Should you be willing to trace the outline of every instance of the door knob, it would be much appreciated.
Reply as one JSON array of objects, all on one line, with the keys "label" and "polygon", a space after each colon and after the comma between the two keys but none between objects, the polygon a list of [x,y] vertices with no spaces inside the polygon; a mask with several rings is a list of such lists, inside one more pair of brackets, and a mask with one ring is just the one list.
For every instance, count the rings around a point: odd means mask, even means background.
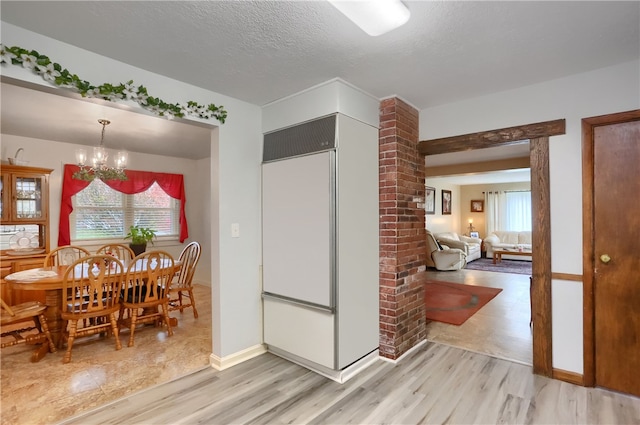
[{"label": "door knob", "polygon": [[602,254],[600,257],[600,259],[603,263],[607,264],[606,263],[610,262],[611,258],[606,254]]}]

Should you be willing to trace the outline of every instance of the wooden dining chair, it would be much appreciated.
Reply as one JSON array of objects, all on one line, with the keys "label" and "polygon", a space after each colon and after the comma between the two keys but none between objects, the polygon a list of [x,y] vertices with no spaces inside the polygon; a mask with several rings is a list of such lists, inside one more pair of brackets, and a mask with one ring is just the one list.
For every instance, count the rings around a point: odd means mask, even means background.
[{"label": "wooden dining chair", "polygon": [[179,260],[181,264],[180,268],[176,273],[170,287],[169,311],[173,311],[178,310],[182,313],[185,308],[192,307],[194,318],[198,318],[198,314],[196,306],[192,283],[195,270],[201,254],[201,247],[198,242],[194,241],[185,246],[180,255]]},{"label": "wooden dining chair", "polygon": [[164,251],[149,251],[136,256],[129,265],[125,276],[120,309],[120,328],[128,327],[130,331],[128,346],[132,347],[134,343],[135,328],[140,323],[156,323],[161,319],[167,327],[168,336],[173,336],[173,331],[168,316],[169,290],[170,284],[174,274],[174,259],[170,254]]},{"label": "wooden dining chair", "polygon": [[64,245],[66,246],[61,246],[51,251],[45,256],[44,263],[44,267],[48,267],[62,265],[69,265],[73,263],[81,257],[89,256],[90,252],[86,249],[82,247],[73,245]]},{"label": "wooden dining chair", "polygon": [[[113,333],[115,339],[116,351],[122,348],[119,336],[116,315],[120,308],[120,290],[124,275],[124,266],[118,259],[107,255],[91,255],[81,258],[70,265],[63,276],[63,291],[67,294],[67,298],[62,300],[61,316],[63,320],[63,332],[62,339],[68,346],[62,363],[70,363],[72,350],[76,338],[100,334]],[[82,326],[78,325],[82,320]]]},{"label": "wooden dining chair", "polygon": [[125,264],[127,264],[135,257],[134,253],[128,245],[124,244],[113,243],[111,244],[106,244],[100,247],[96,250],[96,254],[107,255],[111,255],[117,258]]},{"label": "wooden dining chair", "polygon": [[[4,338],[10,336],[14,339],[7,341],[1,343],[1,349],[19,344],[48,344],[49,352],[55,352],[56,348],[53,342],[44,313],[47,307],[36,301],[31,301],[12,306],[7,305],[0,297],[1,311],[0,325],[2,328],[1,337]],[[38,361],[38,357],[32,355],[31,362]]]}]

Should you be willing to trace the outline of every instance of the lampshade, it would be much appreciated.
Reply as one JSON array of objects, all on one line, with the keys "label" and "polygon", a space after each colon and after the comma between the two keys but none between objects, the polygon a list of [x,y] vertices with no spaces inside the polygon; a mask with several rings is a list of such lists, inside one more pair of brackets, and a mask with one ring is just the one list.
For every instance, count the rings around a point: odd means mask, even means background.
[{"label": "lampshade", "polygon": [[401,26],[407,22],[410,16],[410,12],[404,4],[399,0],[375,0],[351,1],[329,0],[329,2],[348,18],[357,25],[370,36],[377,36],[383,34]]}]

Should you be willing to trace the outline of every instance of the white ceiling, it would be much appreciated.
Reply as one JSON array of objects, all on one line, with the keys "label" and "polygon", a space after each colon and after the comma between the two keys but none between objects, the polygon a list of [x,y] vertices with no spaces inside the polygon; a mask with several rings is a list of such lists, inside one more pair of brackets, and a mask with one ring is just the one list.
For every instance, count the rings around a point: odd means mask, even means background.
[{"label": "white ceiling", "polygon": [[[1,1],[1,16],[4,21],[123,62],[258,105],[262,105],[331,79],[338,77],[380,98],[397,95],[420,109],[523,86],[637,59],[640,55],[640,1],[505,2],[405,1],[412,16],[405,26],[379,37],[370,37],[357,28],[326,1],[41,1]],[[15,97],[6,98],[3,84],[2,107],[3,133],[8,125],[15,134],[25,130],[8,111],[15,107]],[[30,126],[43,127],[42,134],[55,134],[60,131],[46,130],[62,118],[54,112],[21,120]],[[72,124],[80,132],[80,122],[85,122],[86,133],[81,140],[99,136],[96,110]],[[198,141],[182,146],[179,152],[197,151]],[[106,134],[116,142],[116,119]],[[155,123],[144,131],[148,137],[148,129],[164,130],[163,125]],[[20,46],[46,52],[42,46]],[[176,140],[172,138],[165,143],[176,145]],[[129,133],[133,127],[129,122],[125,127]],[[124,133],[120,143],[128,144]],[[166,99],[178,102],[188,99]]]}]

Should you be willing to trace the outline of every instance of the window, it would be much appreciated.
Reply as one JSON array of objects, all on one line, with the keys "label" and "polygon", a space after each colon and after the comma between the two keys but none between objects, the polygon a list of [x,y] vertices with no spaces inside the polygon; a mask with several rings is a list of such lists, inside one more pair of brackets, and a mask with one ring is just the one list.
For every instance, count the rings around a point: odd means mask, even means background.
[{"label": "window", "polygon": [[532,231],[531,198],[531,191],[514,191],[512,192],[506,192],[506,197],[505,214],[506,224],[503,230],[512,231]]},{"label": "window", "polygon": [[532,231],[531,191],[491,191],[486,193],[485,202],[486,211],[485,216],[487,235],[497,230],[508,231]]},{"label": "window", "polygon": [[146,191],[135,194],[129,195],[114,190],[99,179],[95,179],[85,188],[72,197],[73,207],[73,212],[70,217],[71,240],[122,239],[126,234],[131,225],[139,225],[155,229],[159,237],[165,236],[178,238],[180,229],[179,221],[180,211],[180,200],[171,197],[155,182]]},{"label": "window", "polygon": [[[184,186],[184,176],[180,174],[164,173],[134,170],[125,170],[127,177],[126,181],[114,180],[101,183],[121,194],[129,194],[120,200],[121,204],[115,207],[96,194],[95,199],[91,198],[76,206],[80,209],[93,208],[93,213],[107,214],[121,212],[120,218],[105,216],[100,231],[96,230],[97,223],[89,224],[81,230],[85,232],[91,229],[91,236],[98,235],[103,232],[110,234],[117,234],[120,239],[120,233],[108,229],[113,225],[118,229],[123,228],[122,233],[132,224],[158,223],[158,235],[164,236],[178,234],[178,239],[182,244],[188,237],[188,227],[185,210],[186,198]],[[64,169],[58,235],[58,246],[71,244],[72,231],[76,240],[75,234],[77,229],[78,213],[71,219],[74,208],[75,196],[92,184],[87,181],[73,179],[73,175],[80,169],[77,165],[65,164]],[[159,220],[156,214],[163,209],[162,203],[158,204],[155,195],[149,193],[141,196],[140,200],[135,196],[149,190],[155,183],[173,199],[180,203],[178,208],[171,204],[171,209],[177,217],[179,225],[177,231],[173,215],[169,219],[166,212]],[[145,204],[144,200],[150,196],[153,201]],[[115,196],[111,192],[105,191],[105,196]],[[83,216],[86,221],[90,219],[86,214]],[[167,230],[170,225],[172,230]],[[175,213],[176,207],[179,212]]]}]

